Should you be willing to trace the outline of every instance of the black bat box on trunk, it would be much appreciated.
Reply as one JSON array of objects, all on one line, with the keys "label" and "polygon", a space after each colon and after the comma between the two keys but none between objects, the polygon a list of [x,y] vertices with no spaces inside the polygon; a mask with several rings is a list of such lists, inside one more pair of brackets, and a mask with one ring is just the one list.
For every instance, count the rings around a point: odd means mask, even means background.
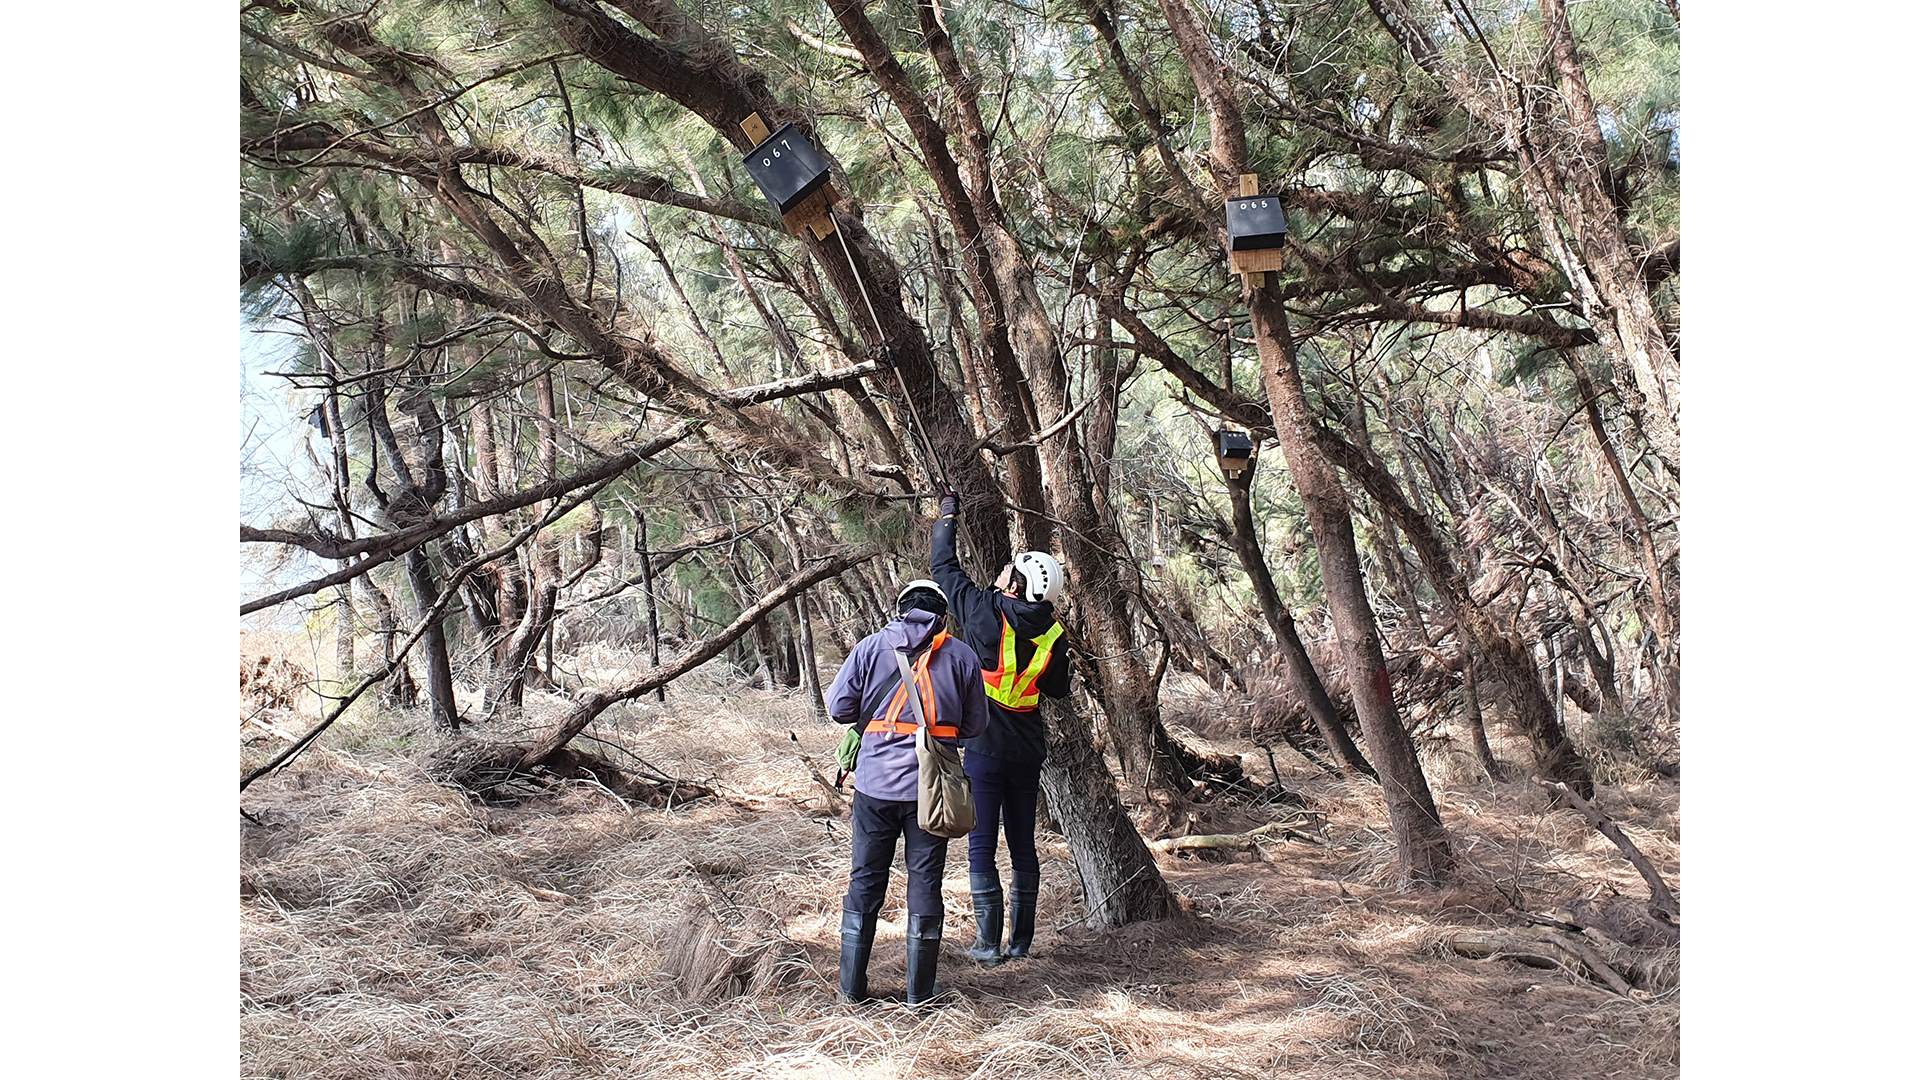
[{"label": "black bat box on trunk", "polygon": [[1287,232],[1284,206],[1279,198],[1267,194],[1227,200],[1227,227],[1230,251],[1237,252],[1278,248],[1284,244]]},{"label": "black bat box on trunk", "polygon": [[767,199],[784,215],[795,209],[808,197],[825,185],[829,178],[829,169],[826,161],[805,133],[796,129],[789,123],[780,127],[745,156],[744,163],[750,174]]},{"label": "black bat box on trunk", "polygon": [[1250,467],[1255,445],[1248,433],[1229,429],[1221,429],[1216,432],[1216,454],[1218,463],[1224,474],[1230,478],[1235,477]]}]

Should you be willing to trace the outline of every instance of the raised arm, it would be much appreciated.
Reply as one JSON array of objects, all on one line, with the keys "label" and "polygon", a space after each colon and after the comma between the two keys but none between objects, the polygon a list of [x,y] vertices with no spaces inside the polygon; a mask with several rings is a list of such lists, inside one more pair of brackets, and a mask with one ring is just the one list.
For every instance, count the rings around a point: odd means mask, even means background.
[{"label": "raised arm", "polygon": [[962,568],[957,556],[957,497],[950,494],[941,498],[939,516],[932,529],[931,575],[947,595],[950,608],[963,626],[969,625],[973,613],[983,605],[991,606],[993,593],[975,584]]}]

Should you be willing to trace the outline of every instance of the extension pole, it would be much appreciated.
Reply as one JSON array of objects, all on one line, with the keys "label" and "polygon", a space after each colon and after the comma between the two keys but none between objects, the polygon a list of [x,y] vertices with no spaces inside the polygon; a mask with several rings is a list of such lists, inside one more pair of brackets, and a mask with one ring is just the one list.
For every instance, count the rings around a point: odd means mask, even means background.
[{"label": "extension pole", "polygon": [[913,398],[893,359],[890,342],[871,299],[867,286],[845,238],[845,231],[839,227],[836,213],[829,211],[835,225],[835,233],[880,341],[887,365],[892,371],[914,429],[915,440],[920,447],[931,476],[945,489],[953,490],[944,472]]}]

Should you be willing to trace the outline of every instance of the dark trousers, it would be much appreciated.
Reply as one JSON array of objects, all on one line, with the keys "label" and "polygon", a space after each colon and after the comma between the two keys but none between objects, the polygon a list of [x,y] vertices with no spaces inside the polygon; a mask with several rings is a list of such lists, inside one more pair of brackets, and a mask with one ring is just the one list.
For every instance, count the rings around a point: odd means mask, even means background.
[{"label": "dark trousers", "polygon": [[1035,844],[1035,827],[1039,790],[1040,766],[1007,763],[982,755],[968,754],[965,760],[976,810],[976,824],[968,839],[969,873],[997,878],[995,858],[1000,830],[1004,829],[1012,871],[1038,874],[1039,866]]},{"label": "dark trousers", "polygon": [[909,914],[944,917],[941,889],[947,850],[947,839],[928,834],[917,825],[917,802],[874,799],[856,790],[853,801],[852,822],[852,863],[849,886],[844,902],[845,910],[869,914],[877,913],[885,898],[897,840],[904,832],[908,880],[907,905]]}]

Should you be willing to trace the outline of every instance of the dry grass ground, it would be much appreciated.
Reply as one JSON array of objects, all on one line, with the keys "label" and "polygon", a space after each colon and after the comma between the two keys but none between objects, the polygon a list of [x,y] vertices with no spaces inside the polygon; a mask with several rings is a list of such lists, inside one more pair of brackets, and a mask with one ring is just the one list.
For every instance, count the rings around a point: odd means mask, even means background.
[{"label": "dry grass ground", "polygon": [[[1459,889],[1414,895],[1387,888],[1389,853],[1377,791],[1327,779],[1283,749],[1281,776],[1326,818],[1327,847],[1275,839],[1258,861],[1202,862],[1163,857],[1163,870],[1193,911],[1187,920],[1099,935],[1079,926],[1074,874],[1062,839],[1043,833],[1041,923],[1032,960],[976,969],[959,952],[972,935],[963,848],[949,852],[944,980],[962,1000],[937,1010],[836,1005],[832,992],[848,840],[787,734],[827,769],[839,730],[812,720],[799,697],[730,691],[711,673],[676,683],[665,706],[649,701],[609,713],[598,732],[656,769],[711,785],[722,795],[673,810],[632,809],[585,783],[525,806],[485,806],[429,779],[418,762],[433,741],[422,720],[372,712],[346,721],[287,772],[256,784],[243,802],[260,824],[241,824],[241,1072],[247,1077],[1181,1077],[1669,1077],[1678,1074],[1678,995],[1620,997],[1560,972],[1452,957],[1436,943],[1454,928],[1513,925],[1515,908],[1544,913],[1585,898],[1602,911],[1632,911],[1645,887],[1606,841],[1524,781],[1491,786],[1467,761],[1439,748],[1428,763],[1465,867]],[[1600,798],[1678,889],[1678,783],[1614,773]],[[897,868],[871,971],[875,993],[898,995],[903,983],[903,873]],[[1246,828],[1282,813],[1244,804],[1208,809],[1208,830]],[[243,759],[260,760],[269,746],[243,726]],[[549,699],[530,706],[530,726],[558,707]],[[1267,776],[1265,756],[1248,756],[1252,774]]]}]

